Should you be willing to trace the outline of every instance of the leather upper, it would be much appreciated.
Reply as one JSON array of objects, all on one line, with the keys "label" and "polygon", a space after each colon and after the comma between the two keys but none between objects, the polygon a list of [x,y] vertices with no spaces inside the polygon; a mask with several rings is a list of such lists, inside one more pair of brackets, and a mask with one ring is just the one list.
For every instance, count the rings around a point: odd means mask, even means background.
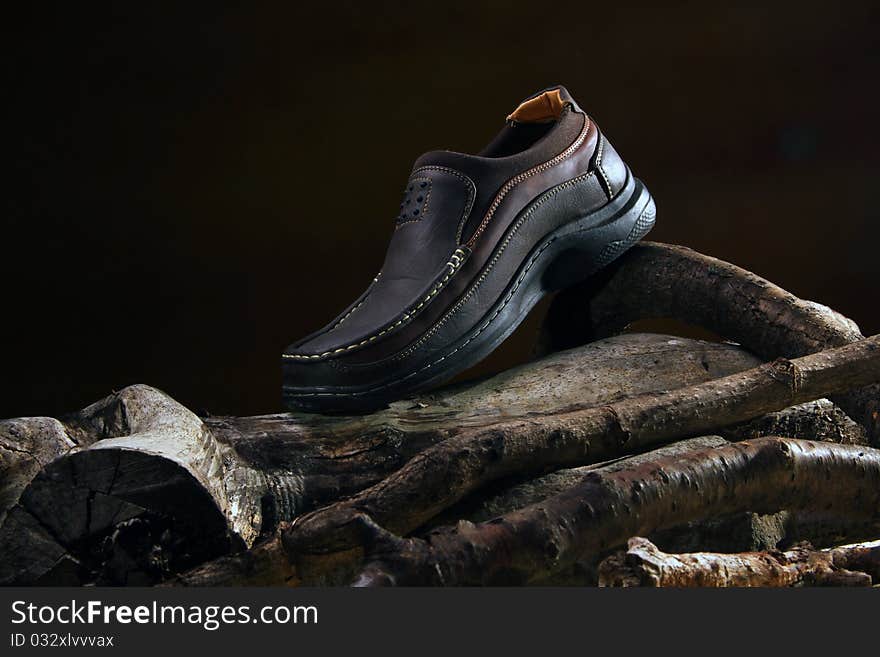
[{"label": "leather upper", "polygon": [[[407,355],[407,349],[446,316],[446,322],[458,298],[477,281],[518,215],[540,195],[555,186],[579,178],[577,211],[585,212],[605,204],[626,181],[626,167],[611,146],[563,87],[555,87],[560,103],[559,115],[551,122],[518,124],[513,119],[479,156],[437,150],[417,159],[407,183],[382,270],[362,296],[328,326],[284,350],[285,366],[308,366],[313,376],[315,367],[336,371]],[[532,116],[544,116],[535,101],[543,91],[525,100],[517,111],[532,102],[523,113]],[[538,138],[525,149],[516,150],[518,140]],[[528,242],[530,226],[524,227],[519,238]],[[467,325],[469,318],[462,317],[455,320]]]},{"label": "leather upper", "polygon": [[298,347],[302,353],[320,354],[367,340],[385,330],[389,332],[399,327],[404,311],[419,312],[420,304],[442,287],[446,275],[453,267],[447,266],[459,243],[460,233],[473,208],[475,186],[471,179],[452,169],[438,166],[422,166],[413,171],[407,183],[407,196],[411,197],[399,216],[379,275],[356,306],[332,324],[330,329],[320,333]]}]

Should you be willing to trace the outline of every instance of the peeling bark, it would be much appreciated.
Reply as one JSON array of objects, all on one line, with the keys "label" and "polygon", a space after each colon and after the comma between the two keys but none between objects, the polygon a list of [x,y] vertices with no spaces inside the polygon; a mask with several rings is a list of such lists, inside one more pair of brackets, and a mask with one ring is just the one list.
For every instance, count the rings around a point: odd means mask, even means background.
[{"label": "peeling bark", "polygon": [[662,459],[616,473],[589,473],[579,485],[541,502],[476,525],[465,521],[430,533],[425,539],[397,537],[362,513],[355,519],[367,544],[368,563],[354,583],[363,587],[390,584],[418,585],[526,584],[592,555],[597,557],[626,542],[629,537],[647,534],[685,522],[745,511],[769,513],[783,508],[805,510],[832,510],[841,515],[877,518],[880,507],[880,451],[865,447],[779,438],[766,438]]},{"label": "peeling bark", "polygon": [[627,551],[606,558],[599,567],[599,587],[780,587],[803,586],[872,586],[880,574],[880,541],[844,546],[818,551],[807,544],[784,551],[751,552],[735,554],[710,553],[670,554],[662,552],[649,540],[639,537],[629,539]]},{"label": "peeling bark", "polygon": [[838,407],[828,399],[819,399],[814,401],[793,406],[775,413],[771,413],[751,421],[722,429],[719,433],[728,439],[734,441],[774,435],[813,440],[819,440],[850,444],[869,445],[865,429],[855,422]]}]

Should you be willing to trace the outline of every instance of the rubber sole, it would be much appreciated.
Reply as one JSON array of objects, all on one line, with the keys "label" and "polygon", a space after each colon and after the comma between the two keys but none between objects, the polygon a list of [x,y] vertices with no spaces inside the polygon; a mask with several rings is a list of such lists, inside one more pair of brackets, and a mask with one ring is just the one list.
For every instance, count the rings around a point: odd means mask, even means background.
[{"label": "rubber sole", "polygon": [[638,179],[630,178],[625,190],[625,196],[577,220],[569,222],[546,236],[533,248],[499,299],[468,332],[457,341],[431,353],[428,359],[414,363],[409,371],[397,370],[394,378],[371,386],[356,388],[336,387],[332,389],[313,390],[287,385],[282,388],[285,407],[295,410],[329,413],[348,413],[365,412],[384,407],[390,402],[434,387],[479,362],[497,348],[518,326],[537,302],[547,294],[576,284],[611,263],[648,233],[654,225],[656,211],[654,202],[646,187]]}]

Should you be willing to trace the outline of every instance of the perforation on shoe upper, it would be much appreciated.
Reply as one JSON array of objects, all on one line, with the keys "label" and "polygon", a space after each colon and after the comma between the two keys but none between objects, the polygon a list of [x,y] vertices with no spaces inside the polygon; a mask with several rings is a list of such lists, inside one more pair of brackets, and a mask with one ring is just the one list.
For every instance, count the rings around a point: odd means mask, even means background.
[{"label": "perforation on shoe upper", "polygon": [[430,177],[420,176],[415,176],[409,180],[403,194],[396,222],[398,226],[408,223],[421,220],[427,214],[432,186],[432,182]]}]

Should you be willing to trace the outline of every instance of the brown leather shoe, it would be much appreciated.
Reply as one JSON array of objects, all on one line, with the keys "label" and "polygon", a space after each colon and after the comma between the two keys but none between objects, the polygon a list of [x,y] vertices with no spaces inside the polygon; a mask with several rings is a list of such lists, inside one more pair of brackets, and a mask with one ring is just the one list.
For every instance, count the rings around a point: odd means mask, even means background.
[{"label": "brown leather shoe", "polygon": [[565,88],[557,85],[527,98],[509,115],[502,131],[477,156],[441,150],[423,154],[416,162],[406,186],[383,267],[362,296],[323,329],[289,346],[282,355],[284,402],[291,409],[331,412],[371,410],[446,380],[485,357],[509,335],[544,294],[578,282],[612,261],[648,232],[654,223],[655,205],[648,191],[631,173],[593,120],[583,112]]}]

